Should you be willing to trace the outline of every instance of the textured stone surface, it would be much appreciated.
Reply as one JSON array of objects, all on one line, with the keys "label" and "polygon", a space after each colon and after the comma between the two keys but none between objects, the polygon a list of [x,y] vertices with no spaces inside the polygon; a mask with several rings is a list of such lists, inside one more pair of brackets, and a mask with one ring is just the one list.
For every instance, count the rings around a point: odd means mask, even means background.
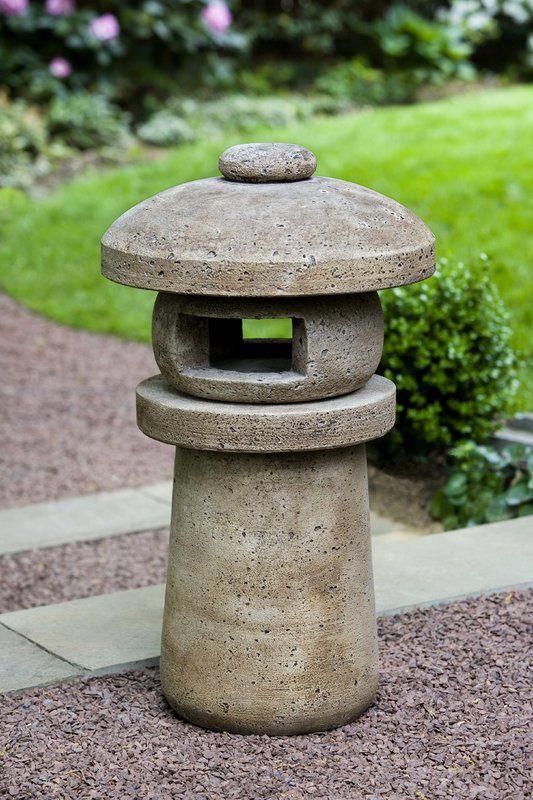
[{"label": "textured stone surface", "polygon": [[127,665],[132,668],[156,663],[159,657],[163,587],[159,585],[113,593],[112,595],[100,595],[67,602],[6,613],[0,617],[1,624],[29,639],[56,656],[84,669],[97,672],[102,669],[106,672],[117,671]]},{"label": "textured stone surface", "polygon": [[51,654],[19,634],[12,631],[0,624],[0,693],[6,693],[34,686],[55,683],[80,675],[82,670]]},{"label": "textured stone surface", "polygon": [[140,429],[147,435],[160,441],[190,448],[244,452],[283,452],[326,449],[349,446],[383,436],[394,425],[395,411],[395,388],[392,382],[381,376],[374,375],[363,388],[348,395],[318,402],[263,405],[223,403],[195,398],[177,392],[160,375],[148,379],[137,386],[137,418]]},{"label": "textured stone surface", "polygon": [[219,158],[218,166],[224,177],[230,180],[258,183],[282,181],[289,182],[303,180],[311,177],[317,166],[316,157],[312,152],[297,144],[272,143],[253,143],[236,145],[225,150]]},{"label": "textured stone surface", "polygon": [[[386,535],[372,539],[377,613],[389,614],[396,609],[449,601],[454,596],[493,591],[533,582],[530,529],[532,518],[507,521],[481,527],[419,538],[414,542],[391,542]],[[104,542],[79,543],[41,552],[37,551],[1,558],[0,601],[4,609],[21,607],[17,601],[32,606],[69,599],[101,591],[111,592],[131,586],[144,586],[164,579],[168,532],[114,538]],[[117,647],[129,661],[121,660],[119,666],[139,663],[158,646],[163,613],[163,586],[151,587],[76,601],[74,614],[69,612],[70,602],[53,606],[51,615],[37,607],[17,616],[28,635],[45,646],[69,645],[54,632],[58,617],[75,618],[74,646],[85,639],[90,640],[93,653],[101,651],[98,669],[102,673],[117,670]],[[2,685],[21,688],[48,681],[48,673],[41,668],[52,662],[29,647],[23,647],[19,639],[4,636]],[[116,638],[110,647],[108,627]],[[51,678],[64,679],[62,670]],[[124,598],[127,598],[127,616],[124,615]],[[20,648],[11,647],[10,641],[20,644]]]},{"label": "textured stone surface", "polygon": [[365,451],[363,446],[313,453],[269,454],[231,454],[177,449],[175,481],[179,488],[174,497],[161,657],[162,688],[168,700],[182,717],[209,728],[248,733],[282,734],[325,729],[351,721],[372,702],[377,686],[377,651],[371,557]]},{"label": "textured stone surface", "polygon": [[[152,332],[154,352],[159,368],[169,383],[184,393],[205,398],[243,403],[289,403],[339,396],[355,391],[365,384],[375,372],[380,360],[383,342],[383,325],[380,301],[376,292],[333,297],[276,299],[190,298],[163,293],[158,295],[154,310]],[[293,318],[293,339],[284,344],[293,350],[290,360],[281,358],[257,361],[263,350],[267,357],[273,345],[242,341],[241,320],[249,318],[288,318]],[[219,362],[214,359],[215,352],[233,347],[239,355],[230,362]],[[218,321],[219,331],[214,342],[211,321]]]},{"label": "textured stone surface", "polygon": [[314,177],[304,182],[255,184],[232,182],[219,177],[180,185],[144,201],[128,211],[111,226],[102,239],[102,271],[105,276],[119,283],[168,292],[225,296],[281,296],[337,294],[371,291],[418,281],[430,276],[435,268],[434,238],[427,226],[410,211],[393,200],[358,185],[335,179]]},{"label": "textured stone surface", "polygon": [[[422,221],[396,202],[357,185],[333,179],[308,177],[317,165],[313,155],[295,146],[255,144],[232,148],[220,157],[222,177],[177,186],[141,203],[118,219],[102,238],[102,274],[119,283],[160,290],[153,317],[154,352],[163,375],[142,382],[137,389],[138,427],[150,437],[177,445],[168,577],[161,662],[163,688],[169,702],[185,717],[204,726],[246,733],[296,733],[330,728],[353,719],[373,701],[377,684],[377,654],[375,634],[366,464],[363,443],[385,434],[394,424],[395,386],[375,374],[383,342],[381,311],[376,290],[422,280],[434,272],[434,236]],[[243,342],[242,318],[291,317],[293,330],[292,344]],[[196,297],[173,300],[170,293]],[[335,305],[333,295],[348,295]]]},{"label": "textured stone surface", "polygon": [[140,490],[126,490],[85,495],[47,503],[40,503],[0,511],[0,554],[13,553],[35,548],[52,547],[69,542],[84,541],[162,527],[168,524],[169,509],[163,498],[157,498],[157,492],[161,490],[160,484],[156,484],[151,493]]}]

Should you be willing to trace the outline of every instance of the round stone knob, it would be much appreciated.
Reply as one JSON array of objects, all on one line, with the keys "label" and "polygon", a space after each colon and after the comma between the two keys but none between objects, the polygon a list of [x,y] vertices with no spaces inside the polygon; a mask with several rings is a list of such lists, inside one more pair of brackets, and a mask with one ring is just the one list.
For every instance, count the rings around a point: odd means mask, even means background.
[{"label": "round stone knob", "polygon": [[305,180],[311,177],[316,169],[317,163],[315,155],[307,149],[298,145],[282,143],[251,143],[233,146],[224,151],[219,158],[219,169],[224,177],[233,181],[253,183],[282,182],[289,182]]}]

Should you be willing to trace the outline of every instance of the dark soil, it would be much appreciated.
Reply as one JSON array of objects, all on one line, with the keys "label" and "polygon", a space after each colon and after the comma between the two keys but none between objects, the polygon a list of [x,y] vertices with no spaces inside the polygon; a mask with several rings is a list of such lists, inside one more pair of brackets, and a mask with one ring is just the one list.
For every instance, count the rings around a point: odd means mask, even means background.
[{"label": "dark soil", "polygon": [[405,614],[380,620],[381,686],[378,701],[359,721],[333,732],[288,738],[248,737],[207,732],[177,720],[161,697],[157,669],[33,690],[5,698],[0,713],[5,765],[3,796],[19,800],[90,799],[213,800],[232,798],[239,800],[298,800],[311,797],[323,800],[440,800],[524,800],[532,796],[533,784],[526,764],[531,706],[528,635],[533,593],[510,593]]},{"label": "dark soil", "polygon": [[6,555],[0,558],[0,613],[116,591],[158,584],[165,580],[169,533],[165,530],[119,536],[97,541],[73,543],[57,547]]},{"label": "dark soil", "polygon": [[172,475],[172,448],[150,440],[137,429],[135,414],[135,387],[138,382],[158,371],[150,348],[104,336],[73,330],[49,321],[23,308],[0,294],[0,508],[55,499],[65,496],[142,485],[168,478]]}]

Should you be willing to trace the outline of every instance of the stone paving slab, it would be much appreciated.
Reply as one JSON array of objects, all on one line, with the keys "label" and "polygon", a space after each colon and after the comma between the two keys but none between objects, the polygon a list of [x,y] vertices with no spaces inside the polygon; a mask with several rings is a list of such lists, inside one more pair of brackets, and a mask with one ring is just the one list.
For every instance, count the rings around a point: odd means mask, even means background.
[{"label": "stone paving slab", "polygon": [[[57,501],[29,505],[0,511],[0,555],[56,546],[74,542],[94,540],[169,526],[172,494],[172,481],[164,481],[139,488],[89,494]],[[373,535],[383,535],[401,529],[401,525],[371,512],[371,526]]]},{"label": "stone paving slab", "polygon": [[373,539],[373,551],[376,601],[378,613],[391,613],[417,606],[429,605],[453,599],[533,582],[533,515],[511,520],[401,541],[392,541],[379,538]]},{"label": "stone paving slab", "polygon": [[6,613],[0,616],[0,623],[59,657],[92,674],[107,673],[153,665],[159,659],[164,585],[148,587],[79,599],[67,602]]},{"label": "stone paving slab", "polygon": [[[419,606],[436,604],[471,595],[501,590],[533,583],[533,516],[514,520],[395,542],[384,536],[373,539],[376,600],[378,614],[387,614]],[[0,631],[2,625],[87,674],[105,674],[158,663],[164,587],[159,585],[7,613],[0,616]],[[32,663],[24,667],[24,650],[7,645],[0,667],[0,686],[9,691],[48,682],[48,676],[37,663],[33,672]]]},{"label": "stone paving slab", "polygon": [[37,685],[44,685],[66,680],[81,675],[83,670],[49,653],[20,635],[0,624],[0,693],[22,689]]},{"label": "stone paving slab", "polygon": [[164,482],[142,488],[90,494],[58,501],[36,504],[0,511],[0,555],[38,548],[52,547],[72,542],[91,540],[163,527],[169,525],[171,483]]}]

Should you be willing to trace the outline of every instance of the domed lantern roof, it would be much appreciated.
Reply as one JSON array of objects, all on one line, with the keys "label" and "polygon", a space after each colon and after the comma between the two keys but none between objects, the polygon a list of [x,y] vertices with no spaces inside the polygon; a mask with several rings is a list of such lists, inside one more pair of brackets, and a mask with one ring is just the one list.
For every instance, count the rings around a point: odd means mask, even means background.
[{"label": "domed lantern roof", "polygon": [[295,145],[273,143],[239,145],[223,152],[218,162],[222,176],[177,185],[140,203],[115,220],[102,239],[102,272],[107,278],[123,284],[170,293],[238,297],[261,297],[344,294],[373,291],[423,280],[433,274],[435,262],[433,233],[417,216],[396,201],[356,184],[332,178],[313,176],[317,161],[310,151]]}]

